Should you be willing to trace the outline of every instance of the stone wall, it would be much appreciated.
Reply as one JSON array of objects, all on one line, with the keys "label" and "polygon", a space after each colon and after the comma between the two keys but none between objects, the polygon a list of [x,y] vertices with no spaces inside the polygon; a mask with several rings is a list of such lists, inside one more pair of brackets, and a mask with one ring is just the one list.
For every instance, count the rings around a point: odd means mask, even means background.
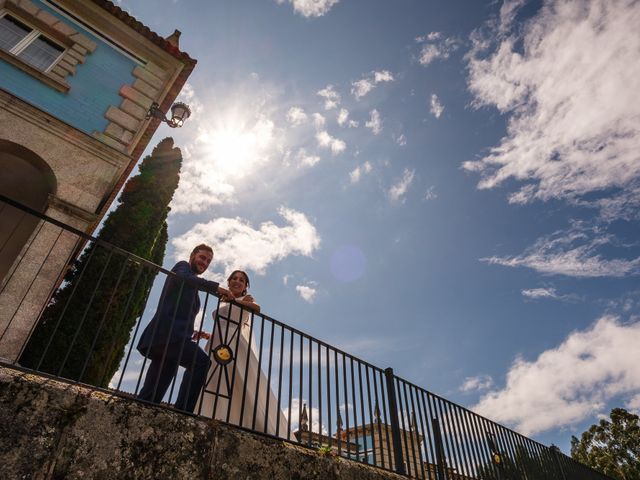
[{"label": "stone wall", "polygon": [[344,459],[319,455],[316,451],[248,432],[216,421],[184,415],[166,408],[147,405],[140,402],[26,373],[0,366],[0,479],[115,479],[160,480],[164,479],[209,480],[263,479],[274,480],[399,480],[403,477]]}]

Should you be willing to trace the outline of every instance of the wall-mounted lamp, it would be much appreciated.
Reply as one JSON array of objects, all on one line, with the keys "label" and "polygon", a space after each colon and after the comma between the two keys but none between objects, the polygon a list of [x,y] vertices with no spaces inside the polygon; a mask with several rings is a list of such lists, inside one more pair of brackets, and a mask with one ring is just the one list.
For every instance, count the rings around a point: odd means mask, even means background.
[{"label": "wall-mounted lamp", "polygon": [[189,116],[191,115],[191,111],[187,104],[180,102],[174,103],[171,108],[171,119],[168,119],[160,109],[158,103],[154,102],[149,109],[146,116],[147,120],[152,117],[157,118],[164,122],[172,128],[181,127]]}]

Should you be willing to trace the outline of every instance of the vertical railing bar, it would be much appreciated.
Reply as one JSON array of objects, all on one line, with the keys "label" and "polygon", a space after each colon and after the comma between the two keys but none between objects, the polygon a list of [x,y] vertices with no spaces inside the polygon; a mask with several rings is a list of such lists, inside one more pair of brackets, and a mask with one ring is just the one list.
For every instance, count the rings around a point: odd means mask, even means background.
[{"label": "vertical railing bar", "polygon": [[275,434],[278,438],[279,435],[280,423],[281,402],[282,384],[283,363],[284,337],[284,327],[280,326],[281,336],[280,334],[279,367],[278,390],[278,399],[277,408],[278,420],[276,423],[276,430]]},{"label": "vertical railing bar", "polygon": [[[231,320],[233,305],[229,302],[224,302],[229,304],[229,306],[226,317],[220,314],[220,310],[218,308],[214,321],[213,338],[215,338],[215,329],[217,328],[219,331],[220,342],[224,344],[228,344],[229,338],[229,331]],[[227,365],[218,364],[219,371],[215,389],[215,396],[213,403],[212,418],[215,418],[217,413],[217,408],[220,397],[220,388],[224,373],[225,379],[228,379]],[[224,334],[221,319],[225,321]],[[211,345],[215,350],[215,347],[212,341]],[[227,397],[231,393],[227,390]]]},{"label": "vertical railing bar", "polygon": [[108,313],[110,309],[115,295],[122,279],[125,270],[127,266],[128,257],[125,257],[122,267],[118,275],[115,286],[114,286],[105,310],[103,314],[99,324],[96,332],[93,338],[91,345],[84,363],[78,378],[78,382],[82,381],[85,371],[93,352],[95,345],[100,334],[105,320]]},{"label": "vertical railing bar", "polygon": [[[252,312],[249,327],[249,332],[247,340],[247,351],[245,355],[245,361],[241,401],[240,409],[239,424],[242,428],[244,425],[244,419],[246,400],[247,391],[249,367],[252,359],[253,345],[253,329],[255,322],[255,316]],[[239,328],[239,336],[242,335],[242,324]],[[218,309],[220,303],[218,301]],[[215,418],[213,414],[211,418]],[[237,357],[237,351],[236,353],[236,359]]]},{"label": "vertical railing bar", "polygon": [[331,395],[330,356],[329,354],[330,350],[328,346],[325,349],[326,372],[327,384],[327,399],[328,431],[328,440],[329,448],[333,447],[332,446],[332,419],[331,414],[332,410],[331,401]]},{"label": "vertical railing bar", "polygon": [[427,416],[421,401],[423,401],[424,391],[419,388],[415,388],[415,403],[417,407],[418,415],[418,419],[423,436],[423,440],[421,453],[424,452],[424,458],[422,463],[427,463],[427,475],[429,470],[429,463],[431,463],[430,453],[429,449],[432,443],[432,441],[428,425]]},{"label": "vertical railing bar", "polygon": [[[420,389],[420,398],[424,412],[424,422],[426,425],[426,431],[428,435],[425,440],[426,442],[428,438],[429,451],[431,454],[431,459],[434,465],[437,463],[436,453],[434,450],[434,437],[431,431],[430,418],[433,418],[433,416],[428,409],[424,399],[427,398],[427,403],[429,392]],[[427,452],[426,448],[425,446],[425,451]]]},{"label": "vertical railing bar", "polygon": [[308,413],[309,417],[309,443],[311,444],[313,425],[313,396],[312,392],[313,374],[313,366],[312,362],[313,350],[313,341],[312,337],[308,337],[308,381],[309,409]]},{"label": "vertical railing bar", "polygon": [[318,400],[319,420],[318,418],[319,426],[319,439],[322,435],[322,376],[321,353],[321,345],[318,341],[317,346],[318,373]]},{"label": "vertical railing bar", "polygon": [[[257,370],[256,379],[255,399],[252,417],[252,424],[251,429],[255,431],[256,419],[257,413],[257,409],[260,390],[260,383],[262,367],[264,333],[265,317],[261,315],[260,341]],[[267,386],[267,396],[268,394],[268,390],[269,386]]]},{"label": "vertical railing bar", "polygon": [[478,437],[475,433],[469,420],[470,411],[469,413],[466,409],[462,409],[460,413],[463,422],[465,426],[465,430],[469,436],[469,446],[471,454],[473,465],[472,471],[472,475],[477,475],[478,469],[479,464],[480,466],[481,458],[478,449]]},{"label": "vertical railing bar", "polygon": [[455,428],[456,437],[458,441],[462,455],[462,464],[464,468],[464,474],[470,477],[471,469],[471,456],[468,447],[466,432],[463,425],[460,420],[460,412],[458,407],[454,404],[452,404],[452,423],[454,424]]},{"label": "vertical railing bar", "polygon": [[[184,281],[180,282],[179,277],[171,278],[170,282],[176,281],[180,283],[180,286],[177,298],[176,306],[174,307],[174,311],[172,315],[172,324],[175,320],[178,306],[177,302],[181,299],[184,285]],[[138,377],[135,389],[134,394],[138,395],[138,391],[148,358],[148,356],[144,354],[140,373]],[[158,312],[162,311],[168,290],[170,290],[166,282],[161,292],[159,304],[157,310]],[[155,322],[153,327],[150,341],[150,345],[154,345],[154,341],[158,328],[159,322]],[[154,385],[154,388],[152,392],[152,398],[155,398],[156,393],[159,380],[159,376]],[[167,344],[166,342],[161,361],[161,367],[164,366],[164,359],[166,352]],[[172,325],[168,334],[170,335],[173,329]]]},{"label": "vertical railing bar", "polygon": [[373,460],[373,464],[377,466],[378,462],[377,461],[376,451],[375,444],[376,446],[375,437],[375,416],[373,410],[372,411],[371,394],[370,381],[369,366],[365,364],[365,376],[366,380],[367,394],[369,414],[369,429],[371,433],[372,453]]},{"label": "vertical railing bar", "polygon": [[[202,409],[205,392],[207,391],[207,385],[211,378],[209,375],[209,371],[212,371],[212,366],[214,371],[210,374],[213,376],[216,368],[220,368],[220,365],[214,367],[212,362],[207,373],[207,377],[205,381],[205,384],[201,390],[197,404],[198,404],[198,415],[202,415]],[[214,324],[212,330],[210,338],[208,341],[209,348],[205,352],[210,360],[211,355],[212,339],[214,338],[215,328],[215,316],[212,315]],[[200,324],[199,332],[201,332],[205,321],[206,309],[206,305],[203,309]],[[220,306],[220,298],[216,297],[217,299],[217,306],[215,310],[217,312]],[[215,411],[211,413],[211,418],[215,418]],[[205,299],[205,305],[208,300],[208,295]]]},{"label": "vertical railing bar", "polygon": [[544,472],[543,467],[536,449],[532,442],[530,442],[528,438],[519,435],[519,437],[525,447],[524,447],[532,461],[536,466],[537,470]]},{"label": "vertical railing bar", "polygon": [[[269,410],[271,394],[271,374],[272,370],[273,348],[274,336],[275,324],[271,322],[271,326],[270,342],[269,351],[269,358],[267,379],[266,392],[266,407],[264,423],[263,433],[267,433],[269,414]],[[278,423],[279,418],[276,416],[276,423]]]},{"label": "vertical railing bar", "polygon": [[[410,466],[413,461],[413,476],[417,478],[417,467],[414,434],[412,426],[414,411],[409,409],[409,401],[407,393],[407,382],[401,381],[405,410],[409,416],[407,419],[408,423],[408,427],[406,430],[409,436],[409,441],[406,446],[407,454],[409,453],[409,445],[411,449],[412,462],[406,461],[407,465]],[[406,438],[406,432],[405,434],[405,440]]]},{"label": "vertical railing bar", "polygon": [[[120,391],[122,381],[124,377],[124,373],[129,362],[131,353],[133,351],[135,343],[137,338],[137,334],[141,325],[142,321],[142,313],[137,320],[132,338],[130,342],[128,351],[125,360],[121,375],[116,387],[116,391]],[[144,299],[142,304],[146,305],[151,291],[153,286],[149,286],[145,294]],[[143,267],[138,271],[141,272],[144,267]]]},{"label": "vertical railing bar", "polygon": [[57,333],[59,326],[74,295],[78,286],[81,282],[83,276],[97,248],[94,246],[89,254],[89,257],[83,267],[78,277],[78,281],[76,282],[68,299],[60,315],[59,316],[55,326],[53,332],[50,336],[46,346],[35,369],[35,370],[39,371],[41,367],[43,361],[54,338]]},{"label": "vertical railing bar", "polygon": [[345,397],[345,411],[346,427],[347,427],[345,431],[346,435],[346,444],[347,458],[350,453],[350,443],[349,420],[349,407],[348,396],[347,381],[346,362],[346,358],[344,352],[342,355],[343,384]]},{"label": "vertical railing bar", "polygon": [[291,425],[292,403],[293,379],[293,361],[294,339],[294,332],[289,329],[290,339],[289,366],[288,399],[287,431],[287,440],[291,440]]},{"label": "vertical railing bar", "polygon": [[[363,389],[362,380],[361,364],[358,360],[357,364],[358,368],[359,392],[360,401],[361,417],[361,435],[363,442],[364,452],[368,452],[368,447],[366,431],[366,426],[364,406],[364,399],[363,397],[364,393]],[[368,458],[366,458],[365,463],[368,463]],[[353,367],[353,360],[352,365]]]},{"label": "vertical railing bar", "polygon": [[[448,480],[449,478],[448,466],[444,449],[442,432],[440,427],[440,423],[437,416],[432,416],[431,422],[434,434],[434,439],[436,454],[436,460],[435,464],[437,475],[437,480]],[[431,408],[431,402],[435,403],[436,399],[430,395],[426,398]],[[433,409],[431,413],[436,413]]]},{"label": "vertical railing bar", "polygon": [[387,398],[389,402],[389,409],[390,421],[392,432],[393,449],[394,453],[394,464],[396,473],[403,475],[406,474],[405,463],[403,458],[402,443],[400,428],[400,423],[398,417],[398,406],[396,386],[395,383],[397,379],[394,374],[392,368],[388,368],[384,371],[386,380]]},{"label": "vertical railing bar", "polygon": [[[389,376],[393,375],[393,370],[385,371],[379,370],[381,393],[385,428],[385,432],[389,465],[389,470],[394,470],[394,466],[395,456],[392,458],[392,441],[394,441],[393,430],[395,428],[392,424],[391,418],[392,414],[387,415],[387,403],[393,394],[389,393],[388,387],[389,385]],[[389,428],[392,427],[392,438],[389,437]],[[397,426],[397,421],[395,425]],[[391,405],[390,410],[391,412]]]},{"label": "vertical railing bar", "polygon": [[482,427],[482,430],[484,434],[484,441],[486,445],[489,456],[489,464],[497,477],[500,477],[501,472],[498,466],[494,463],[492,453],[489,447],[488,442],[489,437],[492,433],[490,427],[490,422],[482,416],[476,415],[476,419]]},{"label": "vertical railing bar", "polygon": [[[180,348],[179,353],[176,360],[179,365],[183,355],[184,350],[184,346],[187,342],[192,340],[188,339],[183,339],[180,343]],[[171,399],[176,382],[177,378],[177,373],[179,366],[176,369],[176,375],[174,375],[170,390],[169,397]],[[191,304],[189,310],[193,312],[193,308],[196,298],[199,297],[199,294],[196,290],[196,295],[192,299]],[[181,410],[185,410],[182,405],[178,405],[176,400],[176,407]],[[190,386],[192,378],[188,384]]]},{"label": "vertical railing bar", "polygon": [[[4,291],[8,284],[10,279],[20,267],[25,258],[27,257],[32,246],[36,239],[40,234],[44,226],[47,222],[45,220],[41,219],[37,228],[37,234],[34,229],[34,233],[31,234],[28,246],[27,244],[25,249],[23,246],[24,253],[10,271],[5,276],[6,279],[0,289],[0,294],[4,293]],[[0,336],[1,339],[3,337],[5,332]],[[11,316],[15,315],[15,310],[14,312]]]},{"label": "vertical railing bar", "polygon": [[[440,421],[439,423],[443,439],[443,444],[446,451],[447,462],[453,470],[458,468],[456,455],[451,444],[451,439],[449,433],[450,430],[447,424],[447,420],[443,405],[444,400],[442,398],[434,396],[434,404],[437,405]],[[447,476],[449,476],[448,469],[445,469]]]},{"label": "vertical railing bar", "polygon": [[[4,249],[11,239],[20,226],[24,219],[28,216],[30,218],[34,216],[30,215],[24,210],[20,210],[21,214],[20,219],[16,222],[14,227],[6,238],[4,242],[0,248],[0,253]],[[0,215],[4,209],[8,205],[0,200],[2,202],[0,205]]]},{"label": "vertical railing bar", "polygon": [[[303,392],[303,369],[304,371],[303,362],[303,338],[300,334],[299,339],[300,339],[299,346],[299,382],[298,421],[298,428],[299,432],[302,432],[301,425],[301,420],[303,400],[302,394]],[[307,442],[310,446],[310,435]]]},{"label": "vertical railing bar", "polygon": [[[381,464],[382,468],[385,468],[384,451],[384,444],[382,436],[382,422],[380,418],[380,403],[378,395],[377,374],[378,373],[374,366],[372,368],[373,387],[375,398],[375,405],[377,406],[378,418],[377,424],[378,434],[378,443],[380,450],[380,456]],[[385,431],[387,430],[387,426],[385,422]]]},{"label": "vertical railing bar", "polygon": [[113,254],[113,250],[111,250],[94,289],[94,290],[86,307],[79,325],[74,335],[64,358],[58,370],[57,376],[60,377],[65,365],[72,350],[79,333],[84,325],[85,320],[94,298],[97,290],[101,283],[112,256]]},{"label": "vertical railing bar", "polygon": [[[450,469],[454,468],[452,461],[453,461],[451,452],[449,450],[449,445],[447,441],[447,436],[443,430],[444,422],[444,416],[441,409],[440,398],[432,394],[431,399],[433,406],[433,410],[436,415],[436,419],[438,420],[438,424],[440,435],[441,448],[443,455],[442,459],[445,478],[449,479],[450,475]],[[452,467],[449,467],[450,463]]]},{"label": "vertical railing bar", "polygon": [[407,470],[405,473],[410,476],[412,473],[410,455],[409,449],[410,445],[406,435],[410,428],[405,423],[408,412],[405,405],[403,410],[403,399],[406,405],[406,399],[403,395],[402,386],[405,382],[396,376],[395,379],[395,386],[397,394],[398,406],[401,414],[399,415],[401,426],[402,442],[402,451],[404,459],[404,465]]},{"label": "vertical railing bar", "polygon": [[[235,344],[233,347],[233,361],[225,366],[224,370],[221,369],[220,373],[224,372],[228,380],[228,367],[233,364],[232,369],[231,378],[227,392],[227,407],[225,417],[225,422],[230,423],[231,412],[231,408],[236,387],[235,381],[237,372],[238,355],[242,334],[242,330],[244,323],[244,318],[245,310],[249,315],[253,323],[253,312],[245,308],[241,305],[234,305],[230,302],[229,307],[229,318],[226,325],[229,329],[229,323],[233,322],[236,323],[235,332],[232,333],[230,338],[226,338],[225,342],[228,346],[235,336]],[[238,321],[237,323],[232,320],[231,310],[234,306],[239,310]],[[192,368],[195,363],[195,355],[197,355],[197,349],[194,353]],[[208,301],[209,293],[207,293],[205,299],[205,304]],[[251,351],[251,346],[249,341],[247,350]],[[246,379],[243,383],[246,384]]]},{"label": "vertical railing bar", "polygon": [[[200,335],[201,335],[205,321],[205,317],[207,309],[209,297],[208,291],[205,296],[205,300],[204,304],[200,318],[198,331],[195,338],[195,343],[199,346]],[[202,387],[200,392],[199,399],[196,404],[198,407],[196,415],[201,415],[202,411],[202,400],[206,386],[206,379],[205,383]],[[192,372],[195,365],[195,353],[192,361],[191,366]],[[187,391],[191,385],[192,379],[190,379]],[[204,352],[207,354],[207,358],[210,358],[209,352]],[[208,371],[207,374],[208,377]]]},{"label": "vertical railing bar", "polygon": [[340,425],[341,421],[340,410],[339,387],[339,369],[338,354],[337,350],[334,350],[334,372],[335,384],[336,406],[336,419],[337,423],[336,428],[336,435],[338,454],[340,456],[342,452],[342,428]]},{"label": "vertical railing bar", "polygon": [[505,429],[504,432],[509,444],[510,444],[513,452],[513,460],[516,465],[516,467],[522,474],[525,478],[527,474],[526,471],[526,465],[520,457],[519,459],[519,453],[522,451],[518,449],[518,445],[513,433],[510,429]]},{"label": "vertical railing bar", "polygon": [[360,445],[358,437],[357,402],[355,387],[354,365],[353,362],[354,362],[353,357],[349,356],[350,364],[350,379],[352,395],[353,407],[353,419],[355,444]]},{"label": "vertical railing bar", "polygon": [[[118,324],[118,330],[120,329],[123,322],[127,316],[133,295],[138,287],[138,282],[141,276],[143,268],[141,265],[138,269],[133,285],[127,299],[123,313]],[[113,354],[116,345],[117,335],[116,335],[111,343],[110,349],[106,358],[110,359]],[[128,364],[129,355],[127,353],[127,361],[123,364],[120,379],[118,382],[116,390],[119,390],[120,383]],[[101,384],[104,384],[106,380],[108,362],[106,362],[101,375]],[[136,326],[134,336],[136,335],[138,326],[140,322],[136,322]],[[129,353],[130,353],[133,343],[131,343]]]},{"label": "vertical railing bar", "polygon": [[449,430],[449,435],[453,447],[452,449],[456,458],[456,463],[459,473],[463,473],[464,469],[464,457],[461,444],[457,439],[456,431],[453,412],[456,406],[452,403],[447,401],[446,403],[447,415],[447,423]]},{"label": "vertical railing bar", "polygon": [[[418,444],[417,447],[418,455],[417,459],[420,467],[420,470],[422,474],[422,478],[426,478],[424,468],[424,464],[420,439],[420,432],[422,425],[421,421],[418,424],[418,416],[421,419],[421,415],[419,411],[416,418],[416,413],[417,397],[414,402],[414,399],[418,394],[417,388],[410,384],[408,386],[409,388],[411,408],[413,413],[412,421],[415,420],[414,424],[416,440]],[[424,431],[422,431],[423,445],[426,439],[424,435]],[[416,472],[417,475],[417,469]]]}]

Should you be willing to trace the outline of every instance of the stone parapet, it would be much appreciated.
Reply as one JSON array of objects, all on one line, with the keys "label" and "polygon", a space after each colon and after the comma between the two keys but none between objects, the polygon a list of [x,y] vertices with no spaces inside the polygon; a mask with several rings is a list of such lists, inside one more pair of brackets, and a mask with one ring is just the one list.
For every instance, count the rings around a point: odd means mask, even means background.
[{"label": "stone parapet", "polygon": [[169,479],[210,480],[218,479],[313,480],[397,480],[406,478],[346,459],[322,456],[317,451],[256,434],[213,420],[186,415],[166,408],[148,405],[103,391],[66,383],[0,366],[0,478],[130,479],[143,480]]}]

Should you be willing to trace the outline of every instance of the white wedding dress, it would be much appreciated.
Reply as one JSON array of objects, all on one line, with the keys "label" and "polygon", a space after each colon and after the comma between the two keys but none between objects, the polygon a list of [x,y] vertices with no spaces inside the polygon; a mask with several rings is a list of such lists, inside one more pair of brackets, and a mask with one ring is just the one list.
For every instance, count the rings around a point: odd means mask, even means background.
[{"label": "white wedding dress", "polygon": [[[273,435],[287,438],[287,420],[278,407],[278,400],[268,384],[268,376],[259,368],[258,353],[251,331],[252,314],[250,310],[221,301],[218,310],[213,312],[214,326],[212,335],[204,349],[210,356],[212,364],[208,373],[204,391],[194,411],[201,415]],[[233,352],[233,359],[226,365],[221,365],[216,361],[212,350],[222,344],[230,346]],[[263,365],[268,365],[268,350],[263,357]],[[260,329],[260,323],[256,321],[253,329]],[[253,426],[254,409],[255,411],[255,425]],[[227,421],[227,411],[230,415]]]}]

